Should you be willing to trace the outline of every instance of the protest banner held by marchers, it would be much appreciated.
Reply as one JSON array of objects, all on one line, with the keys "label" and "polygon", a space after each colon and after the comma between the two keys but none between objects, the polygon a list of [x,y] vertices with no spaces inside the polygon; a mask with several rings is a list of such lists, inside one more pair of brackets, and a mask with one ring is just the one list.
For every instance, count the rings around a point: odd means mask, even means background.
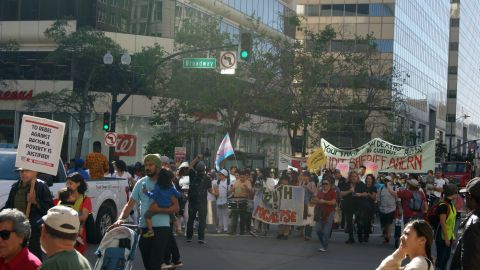
[{"label": "protest banner held by marchers", "polygon": [[350,150],[340,149],[334,146],[324,139],[320,141],[327,157],[327,161],[326,168],[331,169],[335,169],[337,165],[347,163],[350,169],[356,169],[363,165],[365,166],[369,165],[368,169],[373,173],[377,172],[416,173],[425,173],[429,170],[433,170],[435,166],[435,141],[432,140],[419,145],[409,146],[402,146],[394,145],[378,138],[376,138],[358,148]]},{"label": "protest banner held by marchers", "polygon": [[32,116],[24,115],[22,118],[22,123],[20,136],[18,146],[15,166],[52,175],[56,175],[57,173],[62,145],[65,126],[64,123]]}]

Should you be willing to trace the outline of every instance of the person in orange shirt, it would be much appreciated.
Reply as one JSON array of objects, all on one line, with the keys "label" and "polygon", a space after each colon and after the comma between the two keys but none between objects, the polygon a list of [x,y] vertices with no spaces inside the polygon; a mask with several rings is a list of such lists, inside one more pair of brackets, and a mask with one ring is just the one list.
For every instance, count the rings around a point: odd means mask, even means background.
[{"label": "person in orange shirt", "polygon": [[85,166],[89,170],[91,179],[99,179],[104,178],[104,174],[109,170],[109,166],[107,157],[102,154],[101,151],[101,144],[98,140],[93,143],[93,152],[88,154],[86,157]]}]

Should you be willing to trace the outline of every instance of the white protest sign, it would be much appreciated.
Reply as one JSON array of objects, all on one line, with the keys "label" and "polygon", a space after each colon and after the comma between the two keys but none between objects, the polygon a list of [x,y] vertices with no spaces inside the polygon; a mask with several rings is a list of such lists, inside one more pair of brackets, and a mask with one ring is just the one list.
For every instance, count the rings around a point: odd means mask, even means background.
[{"label": "white protest sign", "polygon": [[304,191],[303,187],[293,186],[281,186],[271,191],[267,191],[265,188],[263,192],[257,193],[254,199],[254,210],[252,216],[256,219],[269,224],[277,224],[296,225],[300,226],[303,225],[304,197]]},{"label": "white protest sign", "polygon": [[372,173],[377,172],[415,173],[425,173],[429,170],[434,170],[435,166],[435,141],[432,140],[419,145],[409,146],[402,146],[394,145],[378,138],[376,138],[358,148],[351,150],[340,149],[334,146],[324,139],[320,141],[327,157],[327,161],[326,168],[331,169],[335,169],[339,163],[348,163],[351,170],[359,168],[361,165],[365,165]]},{"label": "white protest sign", "polygon": [[65,123],[55,121],[42,118],[25,115],[23,114],[21,130],[18,146],[15,166],[52,175],[56,175],[57,173],[62,145],[65,126]]}]

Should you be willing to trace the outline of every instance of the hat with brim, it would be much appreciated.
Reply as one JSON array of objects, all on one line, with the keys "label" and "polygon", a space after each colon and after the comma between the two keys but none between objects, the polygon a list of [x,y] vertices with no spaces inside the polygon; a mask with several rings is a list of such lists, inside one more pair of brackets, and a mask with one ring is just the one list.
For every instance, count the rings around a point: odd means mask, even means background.
[{"label": "hat with brim", "polygon": [[462,189],[458,192],[463,194],[467,193],[471,194],[473,197],[480,198],[480,177],[476,177],[468,182],[465,188]]},{"label": "hat with brim", "polygon": [[415,187],[418,187],[419,185],[418,181],[414,179],[411,179],[407,180],[407,182],[410,186],[411,185]]},{"label": "hat with brim", "polygon": [[223,169],[219,172],[226,177],[228,177],[228,171],[225,169]]},{"label": "hat with brim", "polygon": [[61,206],[55,206],[49,209],[46,215],[43,216],[40,221],[57,231],[68,234],[75,234],[79,232],[80,227],[80,223],[77,211],[73,210],[71,207]]},{"label": "hat with brim", "polygon": [[184,168],[188,168],[189,167],[189,163],[185,161],[186,162],[182,162],[179,167],[179,169]]}]

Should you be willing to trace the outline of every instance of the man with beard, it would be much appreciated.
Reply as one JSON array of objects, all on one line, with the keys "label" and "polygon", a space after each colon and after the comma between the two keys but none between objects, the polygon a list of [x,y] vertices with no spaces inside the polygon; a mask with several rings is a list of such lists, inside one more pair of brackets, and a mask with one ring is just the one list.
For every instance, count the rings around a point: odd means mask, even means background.
[{"label": "man with beard", "polygon": [[[4,209],[9,208],[16,208],[27,216],[31,225],[31,234],[28,247],[31,252],[41,260],[42,260],[42,252],[40,246],[40,227],[37,222],[53,205],[53,198],[48,186],[44,181],[37,179],[37,173],[38,172],[23,168],[18,168],[20,175],[20,180],[13,184],[10,191],[7,201],[5,204]],[[32,185],[34,189],[33,192],[29,192]],[[28,214],[27,212],[28,207],[30,212]]]},{"label": "man with beard", "polygon": [[[157,270],[166,265],[163,260],[170,251],[167,249],[176,250],[171,246],[176,244],[173,238],[173,234],[170,225],[170,214],[177,212],[179,208],[178,200],[172,196],[172,205],[167,208],[160,208],[155,203],[153,209],[149,207],[153,201],[142,191],[145,187],[148,191],[153,191],[158,178],[158,173],[163,165],[159,155],[153,154],[145,155],[144,164],[146,176],[137,181],[133,190],[132,195],[120,214],[118,219],[113,226],[117,226],[125,223],[128,218],[129,214],[138,202],[139,203],[140,215],[139,224],[142,229],[142,234],[147,232],[145,220],[145,214],[149,209],[153,212],[152,221],[154,237],[140,237],[139,246],[143,261],[144,266],[146,270]],[[172,254],[173,260],[175,264],[181,264],[181,262],[176,260],[177,254]]]}]

